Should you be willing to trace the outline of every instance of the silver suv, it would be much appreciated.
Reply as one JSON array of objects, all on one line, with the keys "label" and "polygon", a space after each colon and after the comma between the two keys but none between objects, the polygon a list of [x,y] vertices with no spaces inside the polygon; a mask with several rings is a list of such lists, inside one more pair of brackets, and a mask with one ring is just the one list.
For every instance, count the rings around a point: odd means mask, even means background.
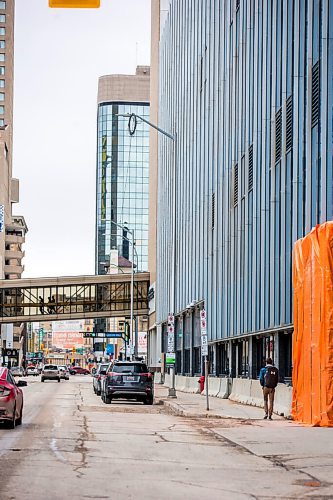
[{"label": "silver suv", "polygon": [[44,365],[41,375],[41,382],[43,382],[46,380],[56,380],[60,383],[60,373],[57,365],[53,365],[49,364],[48,365]]}]

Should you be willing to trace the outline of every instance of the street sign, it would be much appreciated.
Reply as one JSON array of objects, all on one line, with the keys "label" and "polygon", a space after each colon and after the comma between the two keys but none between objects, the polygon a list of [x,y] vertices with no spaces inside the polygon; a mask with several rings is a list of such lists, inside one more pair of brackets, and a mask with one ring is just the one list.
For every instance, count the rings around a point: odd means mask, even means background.
[{"label": "street sign", "polygon": [[168,317],[168,325],[167,329],[168,335],[168,341],[167,352],[170,353],[174,353],[175,349],[174,330],[174,316],[173,314],[169,314]]},{"label": "street sign", "polygon": [[100,6],[100,0],[49,0],[49,7],[54,8],[99,8]]},{"label": "street sign", "polygon": [[94,332],[83,332],[83,338],[92,338],[96,337],[96,333]]},{"label": "street sign", "polygon": [[104,336],[107,338],[122,338],[123,332],[106,332],[105,331]]},{"label": "street sign", "polygon": [[208,339],[207,332],[206,327],[207,329],[206,316],[206,312],[203,308],[200,313],[201,323],[201,352],[202,356],[208,356]]},{"label": "street sign", "polygon": [[166,356],[166,364],[169,365],[175,365],[175,353],[167,353]]},{"label": "street sign", "polygon": [[4,228],[4,205],[0,205],[0,232],[3,232]]}]

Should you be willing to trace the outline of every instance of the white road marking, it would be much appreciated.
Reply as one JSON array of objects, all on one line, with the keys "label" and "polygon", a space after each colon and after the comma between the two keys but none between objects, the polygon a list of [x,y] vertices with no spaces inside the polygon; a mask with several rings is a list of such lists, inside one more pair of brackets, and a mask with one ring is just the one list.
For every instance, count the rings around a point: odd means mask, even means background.
[{"label": "white road marking", "polygon": [[50,447],[52,451],[58,460],[59,460],[64,463],[68,463],[68,462],[59,451],[57,447],[57,442],[55,438],[53,438],[50,443]]}]

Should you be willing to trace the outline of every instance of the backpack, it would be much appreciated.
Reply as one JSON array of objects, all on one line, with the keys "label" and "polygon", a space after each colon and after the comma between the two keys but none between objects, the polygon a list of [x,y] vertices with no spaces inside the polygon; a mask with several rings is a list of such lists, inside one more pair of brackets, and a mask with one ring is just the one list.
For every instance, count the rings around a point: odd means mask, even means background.
[{"label": "backpack", "polygon": [[273,366],[268,366],[267,365],[266,370],[264,377],[264,385],[265,387],[274,389],[277,386],[279,377],[277,368]]}]

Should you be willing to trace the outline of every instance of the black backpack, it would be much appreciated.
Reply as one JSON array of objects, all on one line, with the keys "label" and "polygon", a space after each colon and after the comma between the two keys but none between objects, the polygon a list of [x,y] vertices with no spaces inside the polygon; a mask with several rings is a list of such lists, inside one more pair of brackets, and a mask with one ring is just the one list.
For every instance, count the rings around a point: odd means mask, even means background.
[{"label": "black backpack", "polygon": [[276,367],[272,366],[267,366],[266,368],[266,372],[264,378],[264,385],[265,387],[274,389],[277,386],[279,377],[278,370]]}]

